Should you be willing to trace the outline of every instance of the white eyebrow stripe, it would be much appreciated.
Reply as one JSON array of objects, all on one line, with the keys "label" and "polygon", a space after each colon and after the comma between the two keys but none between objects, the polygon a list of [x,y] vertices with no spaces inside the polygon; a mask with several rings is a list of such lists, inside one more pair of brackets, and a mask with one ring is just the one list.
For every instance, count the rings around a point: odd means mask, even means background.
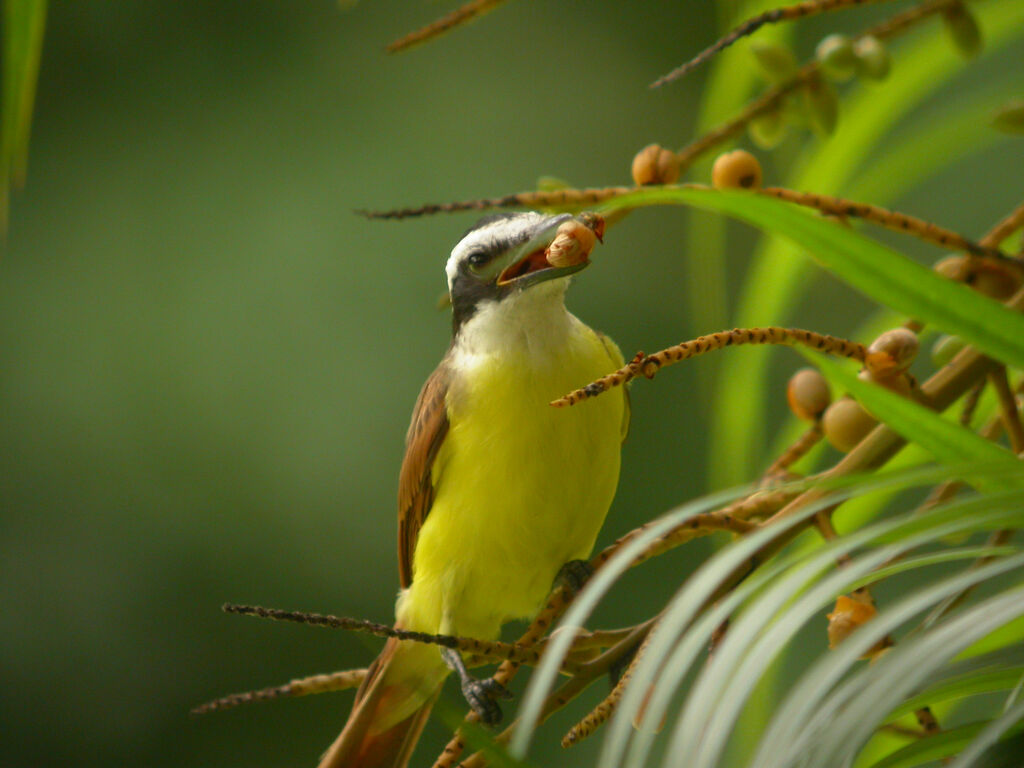
[{"label": "white eyebrow stripe", "polygon": [[517,244],[522,238],[522,233],[533,226],[540,220],[547,218],[544,214],[533,212],[510,214],[508,217],[488,222],[470,231],[455,245],[447,262],[445,270],[450,293],[460,265],[472,250],[481,249],[491,251],[500,243],[506,244],[502,248]]}]

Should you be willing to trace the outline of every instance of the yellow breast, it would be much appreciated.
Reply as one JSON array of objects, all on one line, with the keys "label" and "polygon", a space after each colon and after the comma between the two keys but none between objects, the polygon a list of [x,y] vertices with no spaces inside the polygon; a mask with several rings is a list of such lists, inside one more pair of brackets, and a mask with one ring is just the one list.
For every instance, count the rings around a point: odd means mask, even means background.
[{"label": "yellow breast", "polygon": [[613,498],[618,480],[625,394],[618,389],[569,409],[550,408],[549,401],[623,364],[618,349],[562,309],[557,321],[566,323],[539,336],[527,327],[521,336],[496,346],[479,344],[453,356],[454,375],[447,401],[450,429],[433,467],[435,499],[415,545],[412,586],[400,598],[399,617],[406,626],[424,631],[494,637],[504,621],[533,615],[545,598],[560,567],[567,561],[588,556]]}]

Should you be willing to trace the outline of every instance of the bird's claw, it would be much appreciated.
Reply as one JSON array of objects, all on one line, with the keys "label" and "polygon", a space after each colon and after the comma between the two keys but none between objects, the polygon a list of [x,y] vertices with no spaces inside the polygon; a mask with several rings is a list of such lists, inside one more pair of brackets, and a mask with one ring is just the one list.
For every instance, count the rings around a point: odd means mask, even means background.
[{"label": "bird's claw", "polygon": [[555,583],[556,586],[562,586],[568,590],[574,595],[579,592],[594,573],[593,567],[586,560],[573,560],[564,564],[556,576]]},{"label": "bird's claw", "polygon": [[461,687],[463,695],[470,706],[479,717],[482,723],[489,726],[497,725],[502,720],[503,714],[501,709],[495,699],[511,699],[512,695],[505,687],[491,677],[483,679],[470,679],[463,682]]}]

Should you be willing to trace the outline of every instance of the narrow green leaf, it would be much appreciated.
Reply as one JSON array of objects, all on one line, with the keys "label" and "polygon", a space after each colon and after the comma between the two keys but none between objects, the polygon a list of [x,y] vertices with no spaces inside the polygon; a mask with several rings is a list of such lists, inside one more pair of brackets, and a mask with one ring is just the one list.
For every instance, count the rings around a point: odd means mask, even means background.
[{"label": "narrow green leaf", "polygon": [[[1011,766],[1020,764],[1022,740],[1021,735],[1024,731],[1024,702],[1020,702],[1006,711],[998,718],[989,723],[981,733],[960,753],[955,761],[951,764],[951,768],[969,768],[976,765],[999,766]],[[988,753],[987,759],[983,761],[979,758]]]},{"label": "narrow green leaf", "polygon": [[985,670],[957,677],[928,688],[921,693],[906,700],[887,717],[887,722],[891,722],[924,706],[931,706],[937,703],[990,692],[1011,690],[1016,686],[1024,672],[1024,667],[1017,666],[1005,668]]},{"label": "narrow green leaf", "polygon": [[1016,483],[1002,478],[979,478],[972,481],[982,488],[996,488],[1019,487],[1024,483],[1024,464],[1007,450],[963,427],[947,420],[928,408],[879,386],[863,381],[836,363],[811,350],[801,350],[834,384],[848,390],[871,413],[909,441],[919,444],[945,464],[956,465],[974,462],[980,465],[1006,468],[1007,472],[1017,476]]},{"label": "narrow green leaf", "polygon": [[2,76],[3,88],[0,100],[0,199],[0,229],[5,228],[8,198],[11,186],[23,183],[27,159],[29,133],[41,52],[46,10],[46,0],[4,0],[3,13],[3,69]]},{"label": "narrow green leaf", "polygon": [[972,659],[981,655],[1000,651],[1009,647],[1024,646],[1024,616],[1023,616],[1008,623],[996,632],[964,650],[960,657],[964,659]]},{"label": "narrow green leaf", "polygon": [[874,764],[871,768],[912,768],[946,758],[957,754],[973,740],[986,726],[987,722],[975,722],[920,739],[911,744],[888,755]]},{"label": "narrow green leaf", "polygon": [[963,337],[991,356],[1013,366],[1024,367],[1024,315],[970,289],[946,279],[888,247],[865,236],[784,202],[751,193],[684,187],[680,188],[642,190],[611,202],[609,208],[661,204],[687,204],[724,213],[744,220],[767,231],[785,238],[812,253],[821,264],[855,288],[881,304],[934,325],[944,332]]},{"label": "narrow green leaf", "polygon": [[998,557],[1013,554],[1019,551],[1018,547],[1007,546],[995,547],[979,546],[945,550],[903,560],[877,569],[862,580],[853,583],[852,588],[858,588],[917,568],[969,559],[985,557]]},{"label": "narrow green leaf", "polygon": [[[1024,643],[1010,643],[996,651],[963,659],[964,653],[960,654],[961,660],[952,662],[939,671],[929,684],[933,690],[947,681],[951,681],[977,673],[984,674],[1006,668],[1024,668]],[[906,738],[879,729],[855,761],[856,768],[870,768],[883,757],[906,745]],[[950,723],[955,709],[968,710],[974,703],[968,699],[937,701],[930,698],[923,703],[928,704],[940,723]],[[996,636],[1005,634],[1007,629],[1016,622],[1011,622],[982,640],[986,642]],[[896,708],[907,717],[912,710],[902,707],[903,702]],[[886,720],[893,723],[897,718],[894,711]],[[921,701],[913,703],[914,708],[921,706]]]}]

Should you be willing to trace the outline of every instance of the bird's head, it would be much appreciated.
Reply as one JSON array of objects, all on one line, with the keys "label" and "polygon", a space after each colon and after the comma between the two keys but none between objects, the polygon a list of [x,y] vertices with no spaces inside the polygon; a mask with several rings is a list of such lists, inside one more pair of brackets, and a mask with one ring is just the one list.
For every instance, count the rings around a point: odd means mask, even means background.
[{"label": "bird's head", "polygon": [[488,302],[498,303],[521,298],[525,292],[544,291],[560,296],[567,286],[569,276],[589,266],[589,252],[603,234],[604,220],[593,213],[549,215],[526,211],[526,213],[506,213],[485,217],[466,233],[453,250],[446,266],[449,292],[453,309],[453,322],[456,330]]}]

